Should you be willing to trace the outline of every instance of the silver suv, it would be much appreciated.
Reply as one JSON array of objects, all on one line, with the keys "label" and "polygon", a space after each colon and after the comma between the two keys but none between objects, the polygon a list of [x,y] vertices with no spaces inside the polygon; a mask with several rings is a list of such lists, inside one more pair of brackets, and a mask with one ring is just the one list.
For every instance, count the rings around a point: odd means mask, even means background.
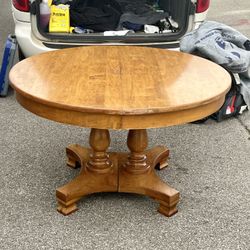
[{"label": "silver suv", "polygon": [[[139,45],[164,48],[169,49],[179,49],[179,41],[182,36],[188,32],[196,28],[206,19],[206,15],[209,8],[210,0],[111,0],[117,2],[121,7],[121,12],[130,11],[129,6],[133,5],[133,8],[137,7],[139,15],[142,7],[146,7],[152,10],[152,15],[157,15],[157,13],[165,14],[166,19],[164,19],[168,30],[148,33],[143,29],[130,32],[122,36],[110,33],[106,36],[102,30],[78,33],[51,33],[47,30],[42,29],[39,24],[40,12],[39,6],[42,0],[12,0],[12,6],[13,16],[15,23],[15,34],[17,38],[19,46],[19,55],[20,59],[26,57],[36,54],[56,49],[78,46],[89,45]],[[82,2],[92,1],[86,0],[68,0],[69,5],[75,1]],[[53,0],[55,2],[60,3],[60,0]],[[67,4],[67,0],[61,0],[62,1]],[[95,2],[105,0],[95,0]]]}]

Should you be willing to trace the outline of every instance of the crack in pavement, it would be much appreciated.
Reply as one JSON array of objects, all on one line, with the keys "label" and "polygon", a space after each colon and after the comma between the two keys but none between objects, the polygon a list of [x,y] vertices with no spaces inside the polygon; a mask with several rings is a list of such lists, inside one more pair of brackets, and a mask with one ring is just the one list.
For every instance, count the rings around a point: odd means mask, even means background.
[{"label": "crack in pavement", "polygon": [[238,116],[237,119],[242,126],[244,127],[248,134],[249,135],[248,140],[250,140],[250,128],[248,128],[248,126],[244,124],[244,123]]}]

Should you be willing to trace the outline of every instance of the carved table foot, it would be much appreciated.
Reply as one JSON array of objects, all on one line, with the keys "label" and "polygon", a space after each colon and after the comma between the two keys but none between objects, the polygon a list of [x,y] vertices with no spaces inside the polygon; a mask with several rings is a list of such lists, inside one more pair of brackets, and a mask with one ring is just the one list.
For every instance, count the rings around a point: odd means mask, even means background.
[{"label": "carved table foot", "polygon": [[67,165],[72,168],[78,168],[80,167],[89,160],[90,150],[90,149],[85,148],[77,144],[72,144],[67,147],[66,147]]},{"label": "carved table foot", "polygon": [[[112,154],[110,158],[106,151],[110,143],[110,139],[108,130],[92,129],[90,135],[89,141],[92,150],[84,148],[78,145],[72,145],[67,148],[68,165],[74,167],[80,163],[81,169],[80,175],[64,186],[57,189],[56,194],[59,206],[58,207],[58,211],[65,215],[67,215],[77,210],[76,203],[81,197],[89,194],[101,192],[117,192],[117,180],[118,176],[117,165],[117,158],[116,154]],[[87,161],[86,163],[83,161]]]},{"label": "carved table foot", "polygon": [[[80,174],[74,179],[67,184],[61,187],[56,190],[56,194],[58,202],[58,206],[57,210],[62,214],[67,215],[77,210],[76,202],[84,196],[95,193],[102,192],[117,192],[117,180],[118,176],[117,165],[116,161],[117,157],[116,158],[115,154],[113,158],[111,154],[110,160],[111,159],[113,163],[108,172],[104,173],[96,173],[90,170],[86,167],[82,167]],[[85,150],[88,151],[88,149]]]},{"label": "carved table foot", "polygon": [[158,201],[160,204],[158,211],[168,217],[174,215],[177,211],[176,206],[179,200],[179,192],[174,189],[170,187],[162,181],[160,179],[155,173],[153,169],[151,169],[146,173],[135,175],[129,173],[124,169],[120,169],[119,174],[119,192],[135,193],[138,194],[146,195]]},{"label": "carved table foot", "polygon": [[[134,131],[130,131],[128,138],[128,146],[131,151],[128,161],[119,168],[119,192],[124,192],[140,194],[146,195],[156,200],[160,203],[159,212],[166,216],[171,216],[177,212],[176,206],[179,200],[179,192],[165,184],[156,174],[154,168],[167,160],[169,154],[169,150],[162,146],[158,146],[150,150],[144,151],[146,144],[141,143],[141,141],[147,141],[146,132],[145,130],[138,130]],[[134,135],[135,132],[138,135]],[[134,138],[139,137],[136,139]]]},{"label": "carved table foot", "polygon": [[150,159],[150,163],[149,163],[152,167],[153,165],[155,169],[160,170],[161,170],[167,167],[168,166],[169,150],[169,149],[164,146],[157,146],[151,149],[146,151],[145,154],[149,162]]}]

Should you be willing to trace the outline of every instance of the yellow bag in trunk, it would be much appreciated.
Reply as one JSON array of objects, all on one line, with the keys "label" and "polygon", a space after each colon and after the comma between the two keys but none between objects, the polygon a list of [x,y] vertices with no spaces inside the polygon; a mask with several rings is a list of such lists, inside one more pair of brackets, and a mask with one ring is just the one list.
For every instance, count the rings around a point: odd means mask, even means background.
[{"label": "yellow bag in trunk", "polygon": [[70,6],[61,4],[59,5],[51,5],[51,12],[49,26],[49,32],[53,33],[68,33],[70,30],[70,20],[69,7]]}]

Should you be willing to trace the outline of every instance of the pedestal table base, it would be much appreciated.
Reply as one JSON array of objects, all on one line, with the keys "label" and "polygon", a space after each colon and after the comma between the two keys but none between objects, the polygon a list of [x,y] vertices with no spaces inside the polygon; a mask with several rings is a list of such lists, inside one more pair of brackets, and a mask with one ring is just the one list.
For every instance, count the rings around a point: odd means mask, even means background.
[{"label": "pedestal table base", "polygon": [[176,206],[179,200],[179,192],[165,184],[155,173],[155,168],[161,169],[167,165],[167,161],[169,154],[169,150],[163,146],[158,146],[149,150],[145,150],[147,146],[147,135],[146,130],[130,130],[128,134],[128,139],[127,143],[131,153],[105,153],[108,147],[110,142],[109,134],[108,130],[92,129],[90,136],[90,145],[92,149],[85,148],[76,144],[68,146],[66,152],[68,160],[67,165],[73,168],[81,167],[80,174],[74,179],[67,184],[57,189],[56,194],[58,202],[58,211],[63,214],[67,215],[77,210],[76,202],[84,196],[95,193],[102,192],[120,192],[141,194],[146,195],[158,201],[160,205],[158,211],[166,216],[171,216],[177,212]]}]

